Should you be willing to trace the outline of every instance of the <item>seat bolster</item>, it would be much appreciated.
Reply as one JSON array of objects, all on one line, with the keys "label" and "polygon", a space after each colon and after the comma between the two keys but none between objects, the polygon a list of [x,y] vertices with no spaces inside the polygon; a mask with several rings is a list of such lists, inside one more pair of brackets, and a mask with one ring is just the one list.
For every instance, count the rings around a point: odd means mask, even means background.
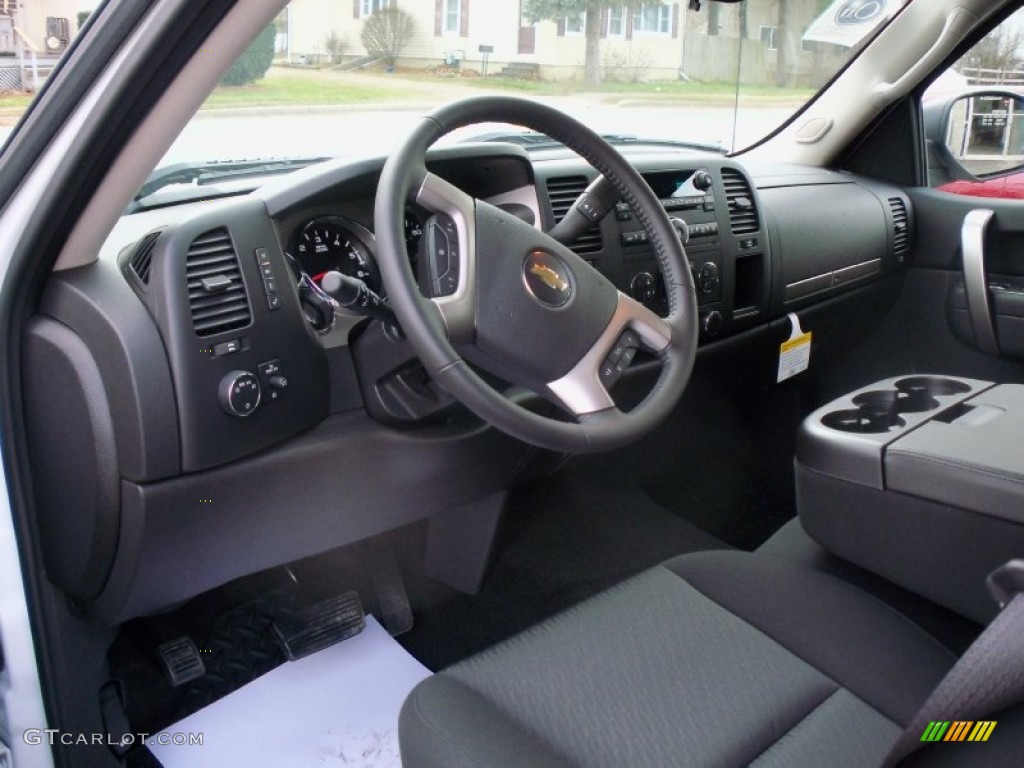
[{"label": "seat bolster", "polygon": [[753,626],[903,727],[956,661],[956,657],[922,629],[879,600],[835,578],[764,555],[721,551],[686,555],[667,562],[665,566],[716,603]]},{"label": "seat bolster", "polygon": [[[502,712],[491,702],[464,684],[446,675],[437,675],[415,688],[406,701],[401,711],[400,747],[403,764],[429,768],[571,768],[572,764],[551,751],[550,747]],[[472,756],[486,756],[485,763]]]}]

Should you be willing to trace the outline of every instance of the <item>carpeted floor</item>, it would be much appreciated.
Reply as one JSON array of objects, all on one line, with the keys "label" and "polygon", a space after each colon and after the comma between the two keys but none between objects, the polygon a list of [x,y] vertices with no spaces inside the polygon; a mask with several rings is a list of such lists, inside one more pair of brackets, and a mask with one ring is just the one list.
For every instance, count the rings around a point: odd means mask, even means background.
[{"label": "carpeted floor", "polygon": [[512,635],[636,573],[681,553],[728,546],[657,504],[642,491],[603,488],[571,469],[513,491],[498,554],[481,592],[475,596],[462,595],[414,576],[408,582],[417,620],[412,631],[398,639],[417,658],[431,669],[440,669]]}]

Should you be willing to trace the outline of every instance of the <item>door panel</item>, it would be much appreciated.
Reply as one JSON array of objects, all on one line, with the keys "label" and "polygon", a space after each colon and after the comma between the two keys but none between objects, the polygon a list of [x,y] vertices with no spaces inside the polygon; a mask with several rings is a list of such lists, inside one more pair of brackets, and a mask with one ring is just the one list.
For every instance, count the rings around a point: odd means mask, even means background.
[{"label": "door panel", "polygon": [[[1024,203],[1019,201],[971,198],[928,189],[912,189],[909,193],[917,218],[917,248],[913,264],[915,268],[942,270],[949,283],[944,297],[936,297],[945,308],[946,322],[943,332],[949,332],[964,345],[988,354],[1011,358],[1024,358]],[[976,213],[981,211],[992,211],[991,215]]]}]

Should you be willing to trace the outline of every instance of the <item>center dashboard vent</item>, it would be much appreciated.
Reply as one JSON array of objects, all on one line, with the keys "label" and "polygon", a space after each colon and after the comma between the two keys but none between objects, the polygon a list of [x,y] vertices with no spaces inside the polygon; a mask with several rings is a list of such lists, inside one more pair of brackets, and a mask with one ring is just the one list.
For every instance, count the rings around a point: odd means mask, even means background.
[{"label": "center dashboard vent", "polygon": [[734,235],[740,235],[754,233],[760,230],[759,215],[750,185],[743,173],[733,168],[723,168],[721,172],[725,190],[731,229]]},{"label": "center dashboard vent", "polygon": [[893,197],[888,199],[893,219],[893,254],[898,262],[903,262],[910,249],[910,234],[908,214],[906,205],[903,199],[898,197]]},{"label": "center dashboard vent", "polygon": [[186,256],[186,272],[190,310],[194,328],[197,335],[203,337],[247,326],[253,320],[248,296],[241,273],[236,252],[227,228],[219,228],[200,235],[191,243]]},{"label": "center dashboard vent", "polygon": [[[547,181],[547,191],[555,222],[559,222],[569,211],[576,200],[588,186],[588,180],[583,176],[552,178]],[[574,252],[581,256],[598,252],[603,249],[603,238],[599,227],[595,226],[579,237],[569,246]]]}]

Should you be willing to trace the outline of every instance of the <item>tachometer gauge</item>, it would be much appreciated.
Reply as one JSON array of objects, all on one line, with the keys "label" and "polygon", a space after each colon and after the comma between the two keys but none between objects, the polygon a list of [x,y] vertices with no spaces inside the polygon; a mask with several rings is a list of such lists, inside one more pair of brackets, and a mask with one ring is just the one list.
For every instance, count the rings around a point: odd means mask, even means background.
[{"label": "tachometer gauge", "polygon": [[295,239],[294,249],[296,257],[306,272],[318,283],[328,271],[337,271],[362,280],[374,291],[381,290],[378,271],[368,242],[372,242],[372,236],[359,225],[341,217],[327,216],[311,220],[300,229]]},{"label": "tachometer gauge", "polygon": [[411,259],[415,259],[423,233],[423,226],[420,219],[417,214],[410,210],[406,210],[404,220],[404,226],[405,236],[408,253]]}]

